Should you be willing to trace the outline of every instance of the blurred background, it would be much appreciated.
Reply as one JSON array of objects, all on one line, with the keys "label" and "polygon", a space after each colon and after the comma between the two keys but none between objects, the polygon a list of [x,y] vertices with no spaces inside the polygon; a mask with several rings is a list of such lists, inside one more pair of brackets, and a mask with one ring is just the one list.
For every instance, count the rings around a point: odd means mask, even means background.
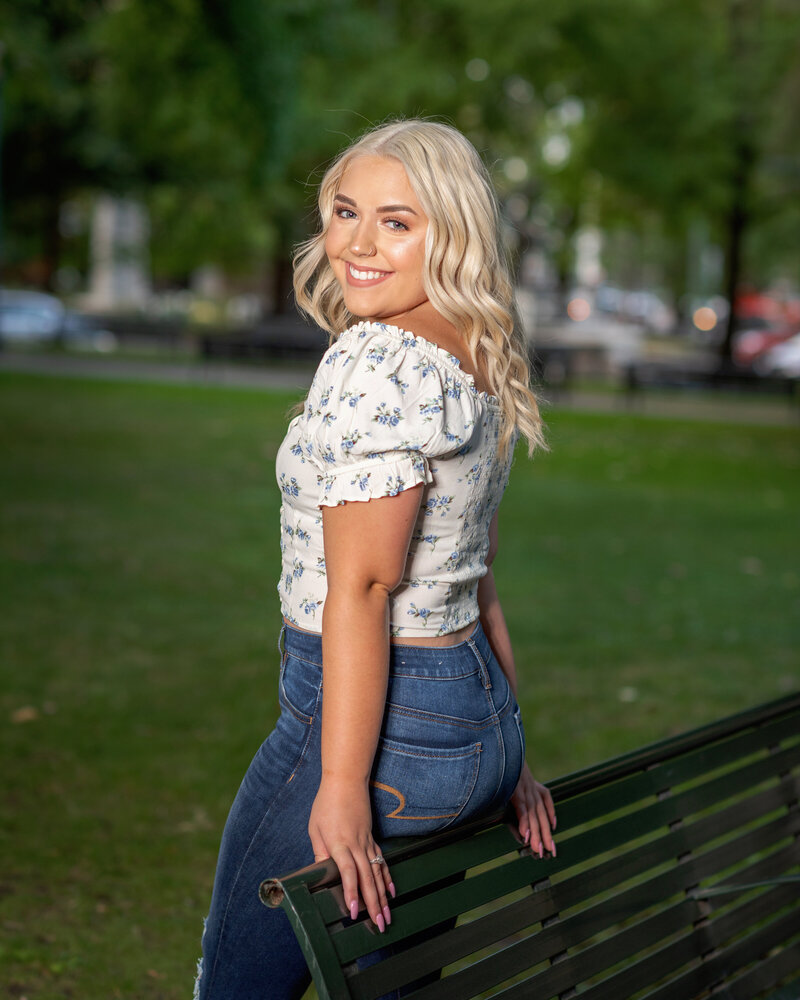
[{"label": "blurred background", "polygon": [[[2,334],[6,343],[57,340],[62,346],[106,352],[143,343],[196,353],[269,354],[292,336],[276,317],[291,316],[291,248],[312,229],[314,190],[326,162],[354,135],[391,115],[442,116],[465,132],[489,162],[503,203],[526,329],[533,342],[596,348],[567,356],[570,366],[607,375],[609,365],[638,359],[654,337],[681,342],[683,357],[709,353],[765,375],[797,372],[796,351],[767,354],[800,330],[800,14],[795,0],[572,0],[556,4],[502,0],[490,6],[470,0],[286,0],[102,0],[3,3]],[[70,308],[65,314],[53,300],[19,295],[20,290],[48,292]],[[563,353],[548,374],[563,378]]]},{"label": "blurred background", "polygon": [[0,757],[0,993],[21,1000],[173,1000],[189,996],[224,818],[243,771],[276,718],[279,547],[274,459],[291,408],[305,393],[325,338],[296,316],[291,297],[291,248],[315,228],[315,189],[328,160],[366,127],[394,114],[439,116],[461,128],[483,153],[501,197],[522,318],[539,382],[550,449],[529,462],[520,450],[503,503],[496,577],[514,642],[531,767],[543,781],[800,688],[800,427],[800,6],[790,0],[0,0]]}]

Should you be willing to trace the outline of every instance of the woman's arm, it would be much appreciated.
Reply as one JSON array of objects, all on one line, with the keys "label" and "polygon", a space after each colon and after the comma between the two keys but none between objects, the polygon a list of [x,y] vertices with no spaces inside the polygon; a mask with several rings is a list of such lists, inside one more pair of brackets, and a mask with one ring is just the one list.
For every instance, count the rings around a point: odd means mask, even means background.
[{"label": "woman's arm", "polygon": [[[492,649],[516,698],[517,694],[517,678],[511,642],[493,576],[492,565],[498,550],[498,518],[496,513],[489,528],[489,549],[486,560],[487,572],[478,584],[478,598],[480,621]],[[541,857],[545,848],[554,855],[556,850],[552,835],[556,825],[555,810],[549,790],[535,779],[525,762],[517,787],[510,799],[518,816],[519,832],[526,844],[530,842]]]},{"label": "woman's arm", "polygon": [[387,866],[370,865],[370,859],[382,854],[373,839],[368,784],[384,712],[389,660],[388,598],[392,590],[401,582],[423,489],[420,484],[395,496],[322,508],[325,561],[328,588],[323,610],[322,633],[323,663],[322,776],[309,821],[309,831],[316,861],[331,856],[341,872],[345,900],[353,917],[357,914],[359,888],[368,912],[381,931],[390,920],[386,892],[394,893]]}]

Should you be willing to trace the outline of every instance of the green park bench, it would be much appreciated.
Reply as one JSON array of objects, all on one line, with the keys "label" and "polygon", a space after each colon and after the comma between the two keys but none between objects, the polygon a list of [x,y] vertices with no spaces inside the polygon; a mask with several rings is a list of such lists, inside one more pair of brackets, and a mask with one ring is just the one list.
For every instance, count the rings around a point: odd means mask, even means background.
[{"label": "green park bench", "polygon": [[[495,816],[426,838],[387,842],[383,846],[398,893],[387,933],[379,935],[364,912],[354,923],[347,917],[336,867],[329,860],[261,884],[261,900],[286,910],[312,972],[320,1000],[371,1000],[402,986],[414,1000],[452,1000],[492,995],[508,1000],[580,997],[584,1000],[689,1000],[706,996],[724,1000],[798,1000],[800,988],[800,694],[795,694],[641,749],[550,783],[558,814],[557,857],[537,858],[514,837],[509,817]],[[373,964],[357,961],[371,953]]]}]

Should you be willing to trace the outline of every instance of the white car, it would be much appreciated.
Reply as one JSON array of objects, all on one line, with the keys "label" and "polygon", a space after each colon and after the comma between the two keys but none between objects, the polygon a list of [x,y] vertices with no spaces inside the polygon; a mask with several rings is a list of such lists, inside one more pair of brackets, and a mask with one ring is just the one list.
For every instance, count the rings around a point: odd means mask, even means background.
[{"label": "white car", "polygon": [[755,363],[756,370],[761,374],[783,376],[790,378],[800,378],[800,333],[773,347],[760,356]]}]

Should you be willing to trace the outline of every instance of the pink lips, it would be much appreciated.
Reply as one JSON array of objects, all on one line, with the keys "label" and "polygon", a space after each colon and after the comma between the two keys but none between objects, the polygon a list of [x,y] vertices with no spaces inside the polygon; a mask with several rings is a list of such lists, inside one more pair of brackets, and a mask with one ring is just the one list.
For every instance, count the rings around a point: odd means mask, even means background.
[{"label": "pink lips", "polygon": [[[359,287],[367,287],[381,283],[393,273],[365,267],[359,268],[347,262],[346,267],[346,273],[347,283],[352,286]],[[368,277],[359,277],[354,273],[354,269],[360,275],[365,275]]]}]

